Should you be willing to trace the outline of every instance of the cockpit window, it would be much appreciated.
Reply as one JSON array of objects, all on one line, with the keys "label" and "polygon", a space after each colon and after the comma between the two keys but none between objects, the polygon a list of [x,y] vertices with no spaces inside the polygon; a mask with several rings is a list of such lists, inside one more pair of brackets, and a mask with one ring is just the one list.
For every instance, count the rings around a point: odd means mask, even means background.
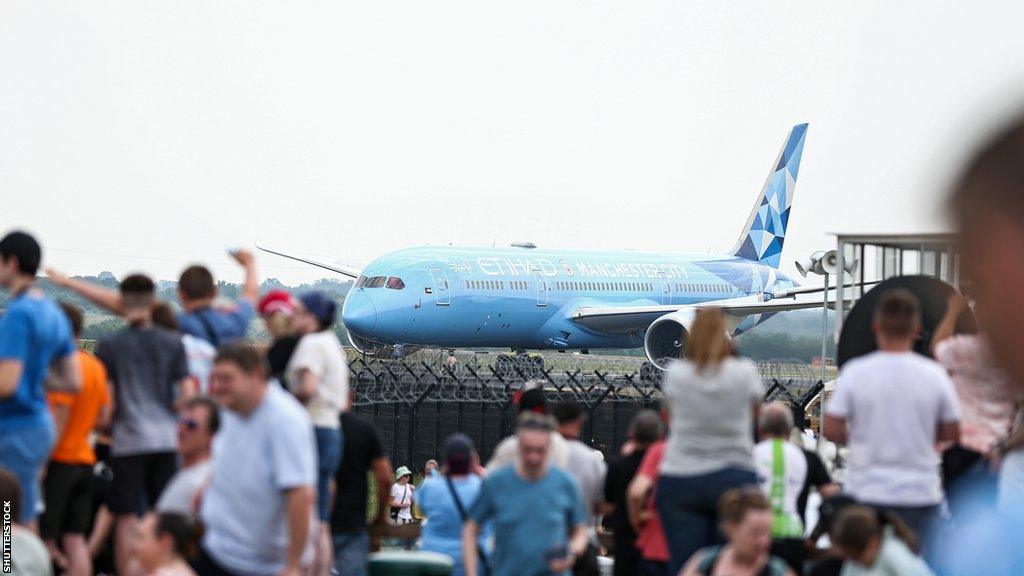
[{"label": "cockpit window", "polygon": [[404,282],[401,278],[395,277],[388,277],[385,286],[389,289],[398,290],[402,290],[405,286]]},{"label": "cockpit window", "polygon": [[356,288],[360,288],[364,286],[366,282],[367,278],[365,276],[361,275],[360,275],[356,281],[355,285],[353,286]]},{"label": "cockpit window", "polygon": [[384,285],[388,277],[382,276],[369,277],[371,278],[366,279],[364,286],[367,288],[378,288],[384,286]]}]

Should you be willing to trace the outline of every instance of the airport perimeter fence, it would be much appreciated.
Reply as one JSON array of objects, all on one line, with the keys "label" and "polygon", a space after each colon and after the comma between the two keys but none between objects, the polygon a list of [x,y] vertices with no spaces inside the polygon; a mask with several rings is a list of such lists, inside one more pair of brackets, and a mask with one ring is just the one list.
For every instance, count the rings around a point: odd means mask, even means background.
[{"label": "airport perimeter fence", "polygon": [[[350,363],[351,385],[358,394],[352,410],[372,420],[395,467],[404,465],[418,471],[428,459],[440,459],[443,442],[451,433],[462,432],[471,437],[485,463],[500,440],[512,433],[515,422],[513,395],[528,379],[543,378],[548,382],[546,389],[548,401],[574,400],[581,404],[587,416],[582,439],[608,456],[612,455],[626,439],[629,422],[639,410],[659,407],[662,400],[661,372],[637,367],[635,372],[619,373],[545,368],[537,363],[484,365],[386,361],[357,358]],[[765,400],[782,400],[795,407],[798,422],[803,418],[803,410],[825,386],[808,365],[790,362],[763,362],[759,367],[765,386]]]}]

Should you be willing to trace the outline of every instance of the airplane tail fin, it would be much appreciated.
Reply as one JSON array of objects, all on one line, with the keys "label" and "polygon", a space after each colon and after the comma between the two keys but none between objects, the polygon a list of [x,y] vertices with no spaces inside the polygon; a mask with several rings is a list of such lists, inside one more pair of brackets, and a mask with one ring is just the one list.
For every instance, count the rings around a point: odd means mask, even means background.
[{"label": "airplane tail fin", "polygon": [[790,131],[732,252],[736,256],[778,268],[788,225],[796,181],[798,174],[808,123],[795,125]]}]

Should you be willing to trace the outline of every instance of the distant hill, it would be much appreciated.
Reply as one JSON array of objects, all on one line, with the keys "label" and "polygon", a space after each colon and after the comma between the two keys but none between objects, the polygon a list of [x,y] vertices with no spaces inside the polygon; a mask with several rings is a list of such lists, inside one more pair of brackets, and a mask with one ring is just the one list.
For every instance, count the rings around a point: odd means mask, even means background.
[{"label": "distant hill", "polygon": [[[70,290],[57,287],[44,278],[39,281],[40,287],[50,296],[56,300],[70,303],[83,309],[86,314],[86,325],[83,337],[87,339],[99,339],[116,331],[124,326],[123,321],[118,317],[82,298]],[[261,285],[261,293],[280,288],[296,295],[312,289],[322,290],[337,302],[340,310],[346,296],[353,282],[327,278],[294,286],[285,284],[275,278],[267,278]],[[177,306],[177,282],[161,280],[157,282],[157,294],[160,299],[168,301]],[[119,286],[119,282],[111,272],[101,272],[95,276],[78,276],[74,278],[115,289]],[[241,289],[241,284],[223,282],[218,282],[219,297],[225,305],[237,297]],[[259,319],[254,319],[249,328],[249,337],[260,341],[269,339]],[[334,330],[347,343],[347,334],[339,317]],[[10,295],[0,292],[0,308],[4,308]]]},{"label": "distant hill", "polygon": [[[807,362],[820,355],[821,339],[821,312],[817,310],[801,310],[777,314],[753,330],[738,337],[737,344],[743,354],[757,360],[786,359],[797,359]],[[99,339],[124,327],[122,320],[67,290],[57,288],[44,278],[38,282],[45,292],[58,301],[66,301],[82,308],[86,313],[86,327],[84,337],[88,339]],[[296,295],[311,289],[322,290],[332,297],[341,307],[353,283],[332,278],[323,278],[311,283],[288,285],[275,278],[267,278],[261,285],[261,293],[280,288]],[[177,305],[177,282],[162,280],[157,282],[158,297]],[[111,272],[101,272],[95,276],[78,276],[77,278],[115,289],[120,284]],[[218,282],[218,289],[225,303],[236,298],[242,288],[238,283]],[[258,342],[269,339],[260,320],[255,318],[249,329],[249,336]],[[593,351],[598,354],[619,354],[642,357],[642,350],[636,349],[619,351]],[[829,347],[827,356],[834,357],[832,339],[834,314],[830,311],[828,326]],[[347,344],[347,333],[339,317],[334,330]],[[0,293],[0,308],[4,307],[9,296]]]}]

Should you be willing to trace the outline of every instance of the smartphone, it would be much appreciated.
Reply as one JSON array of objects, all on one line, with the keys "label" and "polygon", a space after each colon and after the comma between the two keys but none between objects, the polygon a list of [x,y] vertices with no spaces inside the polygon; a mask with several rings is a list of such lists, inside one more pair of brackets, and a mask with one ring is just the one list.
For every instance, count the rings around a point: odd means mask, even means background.
[{"label": "smartphone", "polygon": [[545,562],[549,563],[553,561],[563,559],[569,556],[568,546],[564,543],[547,548],[544,553],[544,558]]}]

